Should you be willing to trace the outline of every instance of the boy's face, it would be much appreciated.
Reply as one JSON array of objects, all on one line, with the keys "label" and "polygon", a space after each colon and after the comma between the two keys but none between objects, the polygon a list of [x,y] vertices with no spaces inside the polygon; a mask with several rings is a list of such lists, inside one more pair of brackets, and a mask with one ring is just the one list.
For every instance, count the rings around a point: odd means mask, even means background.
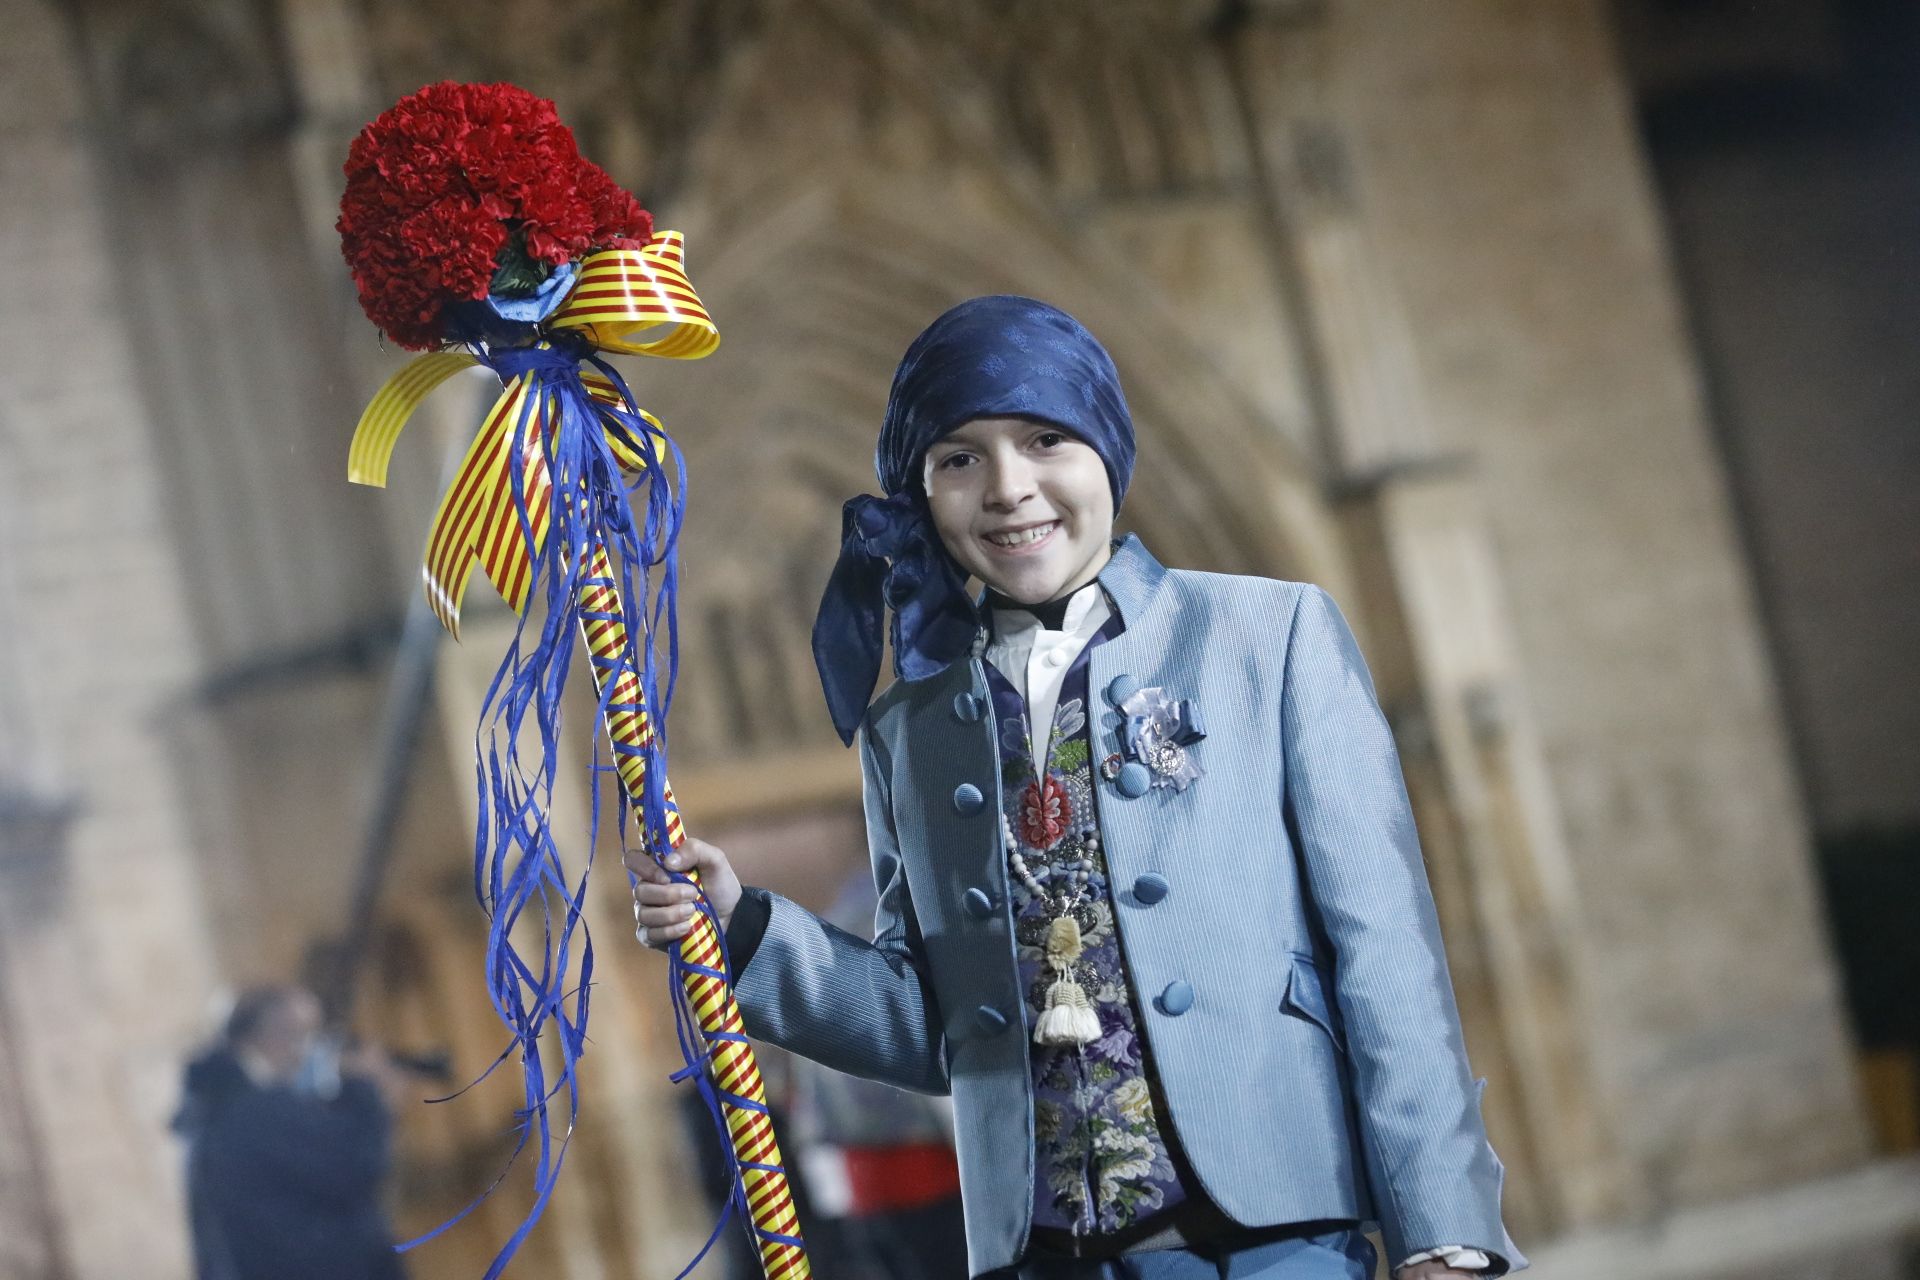
[{"label": "boy's face", "polygon": [[1091,581],[1108,560],[1115,509],[1104,463],[1093,449],[1064,429],[1021,417],[973,419],[947,434],[929,449],[923,464],[923,483],[936,529],[945,547],[965,571],[1013,600],[1032,605],[1055,599]]}]

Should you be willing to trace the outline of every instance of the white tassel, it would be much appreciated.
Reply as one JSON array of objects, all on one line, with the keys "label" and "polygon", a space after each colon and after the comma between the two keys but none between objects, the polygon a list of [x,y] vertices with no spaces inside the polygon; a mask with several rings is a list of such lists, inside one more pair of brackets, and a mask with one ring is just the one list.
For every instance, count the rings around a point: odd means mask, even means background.
[{"label": "white tassel", "polygon": [[1035,1028],[1034,1039],[1040,1045],[1084,1047],[1096,1041],[1100,1035],[1098,1016],[1080,985],[1067,976],[1056,980],[1049,989],[1046,1006]]}]

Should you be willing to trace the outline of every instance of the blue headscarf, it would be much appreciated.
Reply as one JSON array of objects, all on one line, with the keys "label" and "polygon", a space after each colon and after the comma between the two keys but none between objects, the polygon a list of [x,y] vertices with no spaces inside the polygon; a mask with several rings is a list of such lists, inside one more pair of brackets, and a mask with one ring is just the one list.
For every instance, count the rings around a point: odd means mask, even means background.
[{"label": "blue headscarf", "polygon": [[1100,343],[1070,315],[1045,303],[1019,296],[997,295],[966,300],[940,316],[911,344],[896,372],[876,452],[876,470],[885,498],[862,494],[844,504],[842,547],[813,628],[812,650],[833,720],[843,742],[851,743],[879,677],[885,611],[891,610],[895,675],[911,681],[937,674],[967,653],[980,624],[961,569],[943,547],[929,515],[920,476],[925,453],[935,441],[970,420],[1013,415],[1044,421],[1068,430],[1095,450],[1106,466],[1116,510],[1128,488],[1135,456],[1134,429],[1114,364]]}]

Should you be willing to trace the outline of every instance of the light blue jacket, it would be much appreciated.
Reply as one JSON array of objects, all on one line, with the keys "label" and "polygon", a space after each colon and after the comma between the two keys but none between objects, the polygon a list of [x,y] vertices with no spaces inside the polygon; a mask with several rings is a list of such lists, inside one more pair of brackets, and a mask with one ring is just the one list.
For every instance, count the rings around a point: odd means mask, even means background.
[{"label": "light blue jacket", "polygon": [[[1338,1218],[1378,1220],[1391,1263],[1440,1244],[1479,1247],[1516,1268],[1525,1265],[1500,1223],[1501,1166],[1487,1143],[1395,746],[1351,633],[1326,593],[1302,583],[1167,570],[1130,536],[1099,576],[1126,628],[1089,655],[1094,758],[1120,750],[1112,695],[1149,685],[1195,702],[1208,737],[1190,749],[1205,775],[1184,791],[1156,788],[1135,799],[1099,780],[1100,822],[1118,929],[1177,1137],[1208,1196],[1248,1227]],[[862,736],[866,818],[880,905],[871,944],[776,896],[763,938],[738,978],[737,994],[750,1033],[849,1073],[953,1097],[972,1274],[1014,1264],[1026,1248],[1035,1160],[1031,1084],[1000,824],[998,734],[979,657],[922,681],[894,683],[870,708]],[[1148,872],[1164,878],[1171,890],[1151,904],[1131,889]],[[1176,983],[1191,989],[1191,1001],[1161,998]]]}]

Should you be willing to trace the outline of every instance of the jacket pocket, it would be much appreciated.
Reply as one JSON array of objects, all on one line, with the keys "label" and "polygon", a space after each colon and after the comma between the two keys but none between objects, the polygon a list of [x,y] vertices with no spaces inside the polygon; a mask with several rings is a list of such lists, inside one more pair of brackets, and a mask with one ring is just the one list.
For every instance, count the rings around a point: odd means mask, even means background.
[{"label": "jacket pocket", "polygon": [[1311,957],[1300,953],[1290,953],[1290,970],[1282,1007],[1284,1011],[1301,1017],[1319,1026],[1343,1053],[1346,1048],[1344,1036],[1332,1014],[1323,978],[1319,967]]}]

